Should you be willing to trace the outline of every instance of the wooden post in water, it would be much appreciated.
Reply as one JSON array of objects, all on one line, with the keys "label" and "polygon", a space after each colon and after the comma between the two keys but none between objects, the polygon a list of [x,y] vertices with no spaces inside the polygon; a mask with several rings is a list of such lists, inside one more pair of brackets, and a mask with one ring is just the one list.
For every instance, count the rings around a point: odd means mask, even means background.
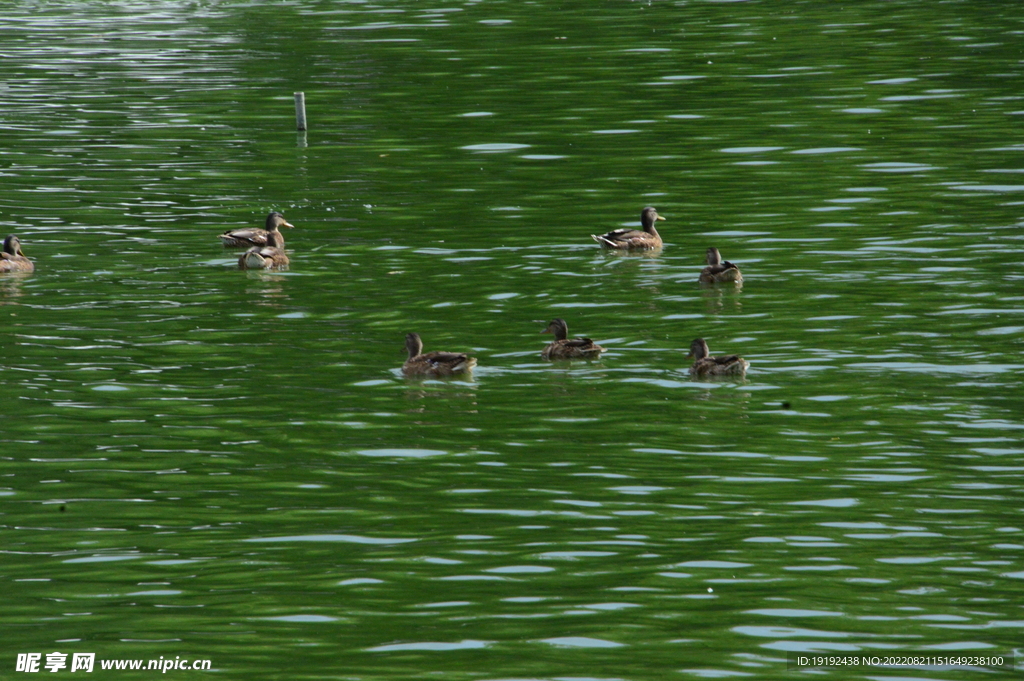
[{"label": "wooden post in water", "polygon": [[307,129],[305,105],[304,92],[296,92],[294,95],[295,101],[296,123],[298,131],[306,131]]}]

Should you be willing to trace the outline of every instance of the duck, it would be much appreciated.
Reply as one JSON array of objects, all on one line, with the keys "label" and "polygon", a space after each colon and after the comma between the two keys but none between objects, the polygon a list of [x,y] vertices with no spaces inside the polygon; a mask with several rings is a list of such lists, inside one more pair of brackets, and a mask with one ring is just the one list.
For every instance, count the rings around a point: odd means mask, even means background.
[{"label": "duck", "polygon": [[742,283],[743,278],[738,267],[733,263],[726,261],[722,261],[718,249],[714,247],[709,247],[706,252],[707,267],[703,268],[698,279],[702,283],[720,283],[727,282]]},{"label": "duck", "polygon": [[34,264],[23,253],[19,238],[13,234],[8,236],[3,240],[2,252],[0,252],[0,273],[7,272],[34,272]]},{"label": "duck", "polygon": [[267,244],[267,235],[272,232],[277,232],[281,226],[293,228],[292,224],[288,222],[280,212],[273,211],[266,217],[265,229],[255,228],[244,228],[229,230],[218,236],[225,247],[242,247],[263,246]]},{"label": "duck", "polygon": [[641,223],[643,227],[643,231],[627,228],[613,230],[603,235],[591,235],[591,237],[603,247],[616,250],[649,250],[662,248],[663,242],[654,225],[656,221],[666,219],[659,215],[654,207],[648,206],[641,211]]},{"label": "duck", "polygon": [[267,241],[265,247],[254,246],[241,255],[238,261],[240,269],[286,269],[289,264],[289,259],[284,249],[284,237],[280,232],[272,231],[267,233]]},{"label": "duck", "polygon": [[686,356],[694,358],[694,364],[688,369],[691,376],[700,378],[721,376],[744,377],[746,370],[749,366],[749,362],[737,355],[730,355],[717,357],[709,355],[709,348],[704,338],[698,338],[692,341],[689,354]]},{"label": "duck", "polygon": [[409,355],[402,367],[403,373],[407,376],[418,376],[441,377],[470,374],[477,363],[476,358],[470,357],[464,353],[456,353],[437,351],[423,354],[423,343],[418,333],[407,333],[406,338],[406,349]]},{"label": "duck", "polygon": [[583,358],[588,359],[598,359],[605,348],[593,342],[590,338],[582,337],[571,339],[567,339],[568,331],[567,324],[564,319],[555,317],[541,333],[554,333],[555,340],[546,346],[541,353],[542,358],[550,360]]}]

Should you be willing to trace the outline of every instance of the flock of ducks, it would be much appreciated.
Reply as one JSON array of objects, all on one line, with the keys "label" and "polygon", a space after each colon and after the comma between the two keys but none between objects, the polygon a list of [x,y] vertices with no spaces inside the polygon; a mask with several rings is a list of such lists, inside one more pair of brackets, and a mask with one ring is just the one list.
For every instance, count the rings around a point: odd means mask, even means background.
[{"label": "flock of ducks", "polygon": [[[408,358],[401,369],[406,376],[443,377],[469,374],[477,363],[476,359],[465,354],[436,351],[424,354],[422,341],[418,335],[410,332],[405,339]],[[592,239],[605,248],[620,251],[650,251],[663,248],[663,241],[655,226],[655,222],[666,219],[659,215],[654,207],[645,207],[641,213],[642,230],[623,228],[614,230],[602,235],[591,235]],[[542,332],[554,334],[554,340],[542,350],[541,357],[547,360],[596,359],[606,350],[588,337],[568,338],[568,325],[564,319],[554,318]],[[738,355],[712,356],[704,338],[697,338],[692,343],[687,357],[695,360],[689,370],[690,375],[697,378],[722,377],[742,378],[749,366],[748,362]],[[735,264],[722,260],[718,248],[710,247],[706,253],[707,266],[701,271],[699,281],[705,284],[728,283],[738,284],[742,282],[742,274]]]},{"label": "flock of ducks", "polygon": [[[244,228],[225,231],[218,237],[225,247],[242,247],[247,249],[238,259],[239,269],[286,269],[289,263],[281,227],[294,228],[281,213],[274,211],[267,216],[264,228]],[[423,352],[423,341],[417,333],[409,333],[406,337],[407,359],[401,368],[405,376],[440,377],[468,375],[476,365],[478,360],[465,354],[440,351]],[[625,228],[613,230],[603,235],[591,235],[603,248],[619,251],[648,251],[661,249],[663,242],[655,227],[655,222],[666,219],[659,215],[654,207],[645,207],[641,214],[642,230]],[[554,318],[541,333],[552,333],[555,339],[542,350],[541,355],[545,360],[597,359],[606,350],[588,337],[568,338],[568,325],[564,319]],[[692,377],[743,377],[749,364],[739,355],[711,356],[706,341],[701,337],[692,342],[688,356],[695,361],[688,371]],[[711,247],[706,252],[707,266],[700,272],[699,281],[705,284],[742,283],[742,275],[735,264],[722,260],[717,248]],[[0,272],[34,272],[34,264],[24,255],[18,236],[10,235],[4,240],[0,261]]]}]

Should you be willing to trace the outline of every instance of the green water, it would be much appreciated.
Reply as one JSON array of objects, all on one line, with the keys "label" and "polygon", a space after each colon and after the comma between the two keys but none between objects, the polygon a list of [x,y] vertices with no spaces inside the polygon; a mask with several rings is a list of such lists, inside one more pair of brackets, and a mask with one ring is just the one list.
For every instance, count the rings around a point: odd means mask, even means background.
[{"label": "green water", "polygon": [[[0,20],[0,217],[38,267],[32,277],[0,277],[0,591],[3,595],[1,677],[13,676],[18,653],[96,653],[98,659],[200,658],[230,679],[560,679],[791,678],[786,653],[1006,655],[1021,647],[1024,534],[1019,483],[1024,466],[1024,363],[1021,359],[1024,172],[1021,19],[1012,2],[715,3],[315,2],[280,3],[14,3]],[[292,269],[283,273],[241,272],[215,236],[227,228],[259,225],[270,209],[286,213]],[[480,362],[472,381],[407,381],[400,373],[406,332],[420,332],[428,350],[470,351]],[[666,249],[654,258],[604,255],[588,235],[637,224],[642,206],[657,206]],[[609,349],[597,363],[544,363],[541,329],[555,316]],[[691,382],[685,353],[698,335],[718,354],[741,353],[751,364],[746,382]],[[965,669],[829,668],[825,678],[964,679]],[[710,244],[744,271],[744,287],[700,288],[697,277]],[[305,91],[310,130],[294,132],[293,92]],[[101,671],[96,678],[144,678],[154,672]]]}]

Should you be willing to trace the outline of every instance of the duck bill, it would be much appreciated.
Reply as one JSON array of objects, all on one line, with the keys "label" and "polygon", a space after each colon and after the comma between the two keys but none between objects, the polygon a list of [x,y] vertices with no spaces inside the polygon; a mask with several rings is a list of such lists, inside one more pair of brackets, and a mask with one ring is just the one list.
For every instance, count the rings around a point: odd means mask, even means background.
[{"label": "duck bill", "polygon": [[660,221],[665,221],[666,219],[666,218],[662,216],[660,215],[661,214],[657,215],[656,219]]},{"label": "duck bill", "polygon": [[290,228],[294,228],[294,225],[286,221],[285,221],[281,223],[281,225]]}]

